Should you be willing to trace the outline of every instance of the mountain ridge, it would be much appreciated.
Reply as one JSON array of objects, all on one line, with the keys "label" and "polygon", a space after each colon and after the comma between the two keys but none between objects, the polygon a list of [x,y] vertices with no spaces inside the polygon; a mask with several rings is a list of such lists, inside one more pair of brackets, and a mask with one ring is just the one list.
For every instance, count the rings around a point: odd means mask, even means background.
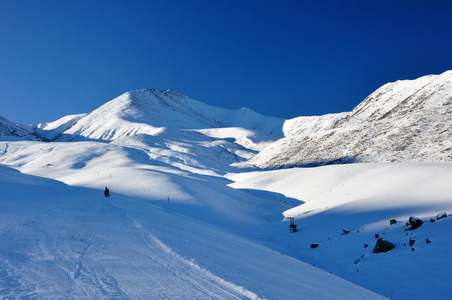
[{"label": "mountain ridge", "polygon": [[[452,227],[451,218],[439,220],[438,216],[450,214],[452,207],[449,194],[452,172],[448,149],[450,142],[450,93],[448,76],[433,78],[388,84],[364,102],[356,111],[286,120],[262,116],[247,109],[225,110],[198,103],[176,92],[148,90],[127,92],[88,114],[70,115],[56,121],[23,129],[41,137],[0,136],[0,183],[2,187],[1,210],[2,230],[0,255],[6,289],[0,289],[1,295],[23,297],[31,296],[123,297],[183,295],[198,298],[200,286],[209,298],[215,298],[216,287],[211,287],[212,277],[233,284],[232,295],[244,290],[255,299],[262,298],[350,299],[358,297],[359,291],[345,282],[331,289],[336,275],[390,298],[416,299],[437,298],[447,293],[452,261],[449,254],[452,245],[447,237]],[[308,165],[312,157],[318,159],[313,165],[393,159],[420,158],[425,161],[440,157],[443,149],[448,163],[368,163],[273,170],[249,169],[250,162],[270,153],[270,168]],[[377,235],[395,244],[390,253],[378,254],[373,251]],[[420,218],[425,224],[415,231],[407,231],[406,224],[411,215]],[[319,267],[324,270],[325,280],[311,281]],[[289,221],[284,217],[293,217],[299,232],[289,232]],[[178,279],[194,284],[174,291]],[[363,290],[368,299],[384,297]],[[104,187],[110,188],[111,198],[103,198]],[[200,267],[208,280],[197,280]],[[49,181],[54,179],[67,185]],[[305,270],[298,261],[305,262]]]},{"label": "mountain ridge", "polygon": [[259,168],[276,168],[296,166],[315,166],[328,164],[362,162],[440,161],[452,161],[452,143],[448,142],[452,132],[451,118],[452,114],[452,70],[439,75],[429,75],[413,80],[406,80],[385,84],[370,95],[350,113],[335,114],[315,117],[300,117],[283,138],[269,145],[251,159],[248,163]]},{"label": "mountain ridge", "polygon": [[[401,80],[385,84],[372,93],[350,112],[295,118],[287,120],[264,116],[244,107],[236,110],[213,107],[172,90],[160,91],[153,89],[145,89],[126,92],[89,113],[66,116],[50,123],[43,123],[31,128],[2,119],[1,135],[25,139],[63,142],[78,141],[91,141],[138,143],[147,140],[147,146],[159,144],[176,145],[183,141],[183,147],[177,146],[172,149],[190,148],[189,143],[195,133],[200,144],[222,142],[230,153],[242,153],[241,159],[229,163],[239,167],[274,168],[360,162],[442,161],[452,161],[452,144],[448,142],[448,136],[452,135],[450,117],[452,113],[452,71],[447,71],[439,75],[428,75],[412,80]],[[198,156],[209,147],[202,147],[202,151],[192,151],[191,155]],[[245,148],[248,153],[238,150],[237,146]]]}]

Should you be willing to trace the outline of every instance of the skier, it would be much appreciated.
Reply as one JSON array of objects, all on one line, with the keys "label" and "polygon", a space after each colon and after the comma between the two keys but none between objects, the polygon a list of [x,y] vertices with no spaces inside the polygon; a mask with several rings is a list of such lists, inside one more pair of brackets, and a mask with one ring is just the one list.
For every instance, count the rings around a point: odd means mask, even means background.
[{"label": "skier", "polygon": [[106,186],[104,192],[105,197],[110,197],[109,190]]}]

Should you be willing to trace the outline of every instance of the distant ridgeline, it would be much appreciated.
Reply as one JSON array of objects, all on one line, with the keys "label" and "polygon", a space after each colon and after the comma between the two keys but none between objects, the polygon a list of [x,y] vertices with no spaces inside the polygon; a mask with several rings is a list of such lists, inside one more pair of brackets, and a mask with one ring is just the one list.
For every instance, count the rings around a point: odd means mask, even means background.
[{"label": "distant ridgeline", "polygon": [[452,161],[452,81],[452,71],[448,71],[442,74],[426,76],[413,80],[398,81],[384,85],[371,94],[351,112],[314,117],[301,117],[286,121],[284,128],[285,137],[266,147],[250,160],[250,164],[263,168],[278,168],[292,166],[315,166],[327,164],[362,162],[445,161]]},{"label": "distant ridgeline", "polygon": [[[87,141],[118,142],[127,138],[127,144],[144,142],[153,145],[168,144],[175,145],[176,141],[184,141],[183,148],[192,155],[205,155],[206,148],[200,150],[200,145],[206,141],[218,140],[227,155],[232,157],[224,163],[263,168],[276,168],[298,166],[313,166],[359,162],[443,161],[452,161],[452,70],[439,75],[431,75],[412,80],[404,80],[386,84],[371,94],[351,112],[308,117],[300,117],[288,120],[263,116],[246,108],[234,110],[213,107],[173,91],[140,90],[128,92],[110,101],[88,114],[66,116],[54,122],[30,126],[15,124],[0,117],[0,138],[51,141]],[[195,135],[200,138],[198,146],[189,145]],[[180,145],[169,149],[180,152]],[[220,151],[212,156],[222,155]]]}]

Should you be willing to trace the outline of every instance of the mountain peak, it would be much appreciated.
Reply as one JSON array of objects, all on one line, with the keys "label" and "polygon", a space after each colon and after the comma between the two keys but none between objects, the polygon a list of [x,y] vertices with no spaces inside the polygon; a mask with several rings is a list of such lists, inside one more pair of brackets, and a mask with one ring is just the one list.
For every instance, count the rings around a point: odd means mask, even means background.
[{"label": "mountain peak", "polygon": [[[158,135],[167,129],[182,130],[188,130],[224,127],[238,127],[260,131],[271,134],[281,134],[283,119],[265,117],[247,108],[236,110],[226,109],[214,107],[190,98],[172,89],[161,91],[153,89],[142,89],[129,91],[106,103],[91,113],[87,114],[71,123],[71,127],[62,133],[59,140],[76,139],[114,140],[126,136],[139,134]],[[55,129],[44,125],[39,128],[41,133],[44,137],[50,134],[43,134],[48,129]],[[70,124],[62,120],[55,123]]]},{"label": "mountain peak", "polygon": [[402,80],[386,84],[379,88],[358,105],[351,113],[305,118],[300,118],[296,122],[290,121],[286,130],[289,134],[284,138],[268,146],[250,160],[251,164],[261,167],[308,166],[315,166],[334,163],[367,162],[437,161],[452,161],[450,136],[452,135],[451,119],[452,113],[452,71],[448,71],[438,75],[430,75],[421,77],[414,80]]}]

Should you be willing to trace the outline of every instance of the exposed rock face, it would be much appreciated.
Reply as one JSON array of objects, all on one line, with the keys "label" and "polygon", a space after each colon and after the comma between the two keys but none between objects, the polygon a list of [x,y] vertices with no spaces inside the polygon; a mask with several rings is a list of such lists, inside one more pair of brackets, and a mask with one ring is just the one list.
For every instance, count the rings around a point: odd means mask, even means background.
[{"label": "exposed rock face", "polygon": [[379,238],[377,241],[377,242],[374,249],[374,253],[376,253],[387,252],[391,250],[395,247],[393,243],[392,243],[388,241],[382,239],[384,238]]},{"label": "exposed rock face", "polygon": [[346,113],[313,117],[301,117],[287,121],[284,129],[285,137],[271,144],[249,161],[253,165],[265,168],[277,168],[289,166],[312,166],[336,163],[367,162],[438,161],[452,161],[452,143],[450,139],[452,135],[452,71],[448,71],[442,74],[426,76],[413,80],[405,80],[387,84],[381,87],[369,96],[350,113]]}]

